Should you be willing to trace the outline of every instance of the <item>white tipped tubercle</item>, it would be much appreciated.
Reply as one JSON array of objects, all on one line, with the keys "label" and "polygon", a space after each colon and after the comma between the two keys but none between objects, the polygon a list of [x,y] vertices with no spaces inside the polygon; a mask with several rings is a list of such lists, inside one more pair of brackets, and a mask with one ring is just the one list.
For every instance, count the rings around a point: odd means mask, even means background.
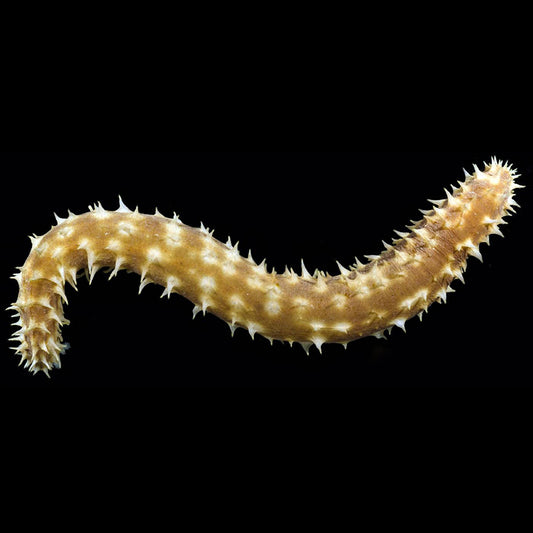
[{"label": "white tipped tubercle", "polygon": [[506,216],[519,206],[513,196],[520,187],[514,180],[519,176],[512,167],[494,158],[482,171],[478,168],[441,200],[432,201],[435,208],[423,211],[424,218],[408,227],[407,231],[395,231],[399,238],[385,245],[383,254],[367,256],[369,262],[346,267],[338,262],[339,274],[332,276],[317,269],[312,276],[302,259],[300,276],[288,267],[283,274],[268,271],[266,260],[257,265],[250,252],[246,260],[229,237],[225,245],[213,237],[213,231],[203,225],[199,229],[186,226],[177,215],[167,219],[156,209],[154,215],[145,215],[128,208],[120,196],[117,211],[106,211],[99,202],[85,214],[56,217],[56,225],[45,235],[31,237],[31,251],[26,262],[13,277],[19,287],[18,299],[10,308],[14,313],[16,332],[12,338],[22,362],[30,371],[48,374],[51,369],[60,365],[60,357],[67,345],[62,343],[61,326],[68,324],[62,311],[66,303],[65,282],[75,286],[78,273],[84,270],[90,283],[100,269],[107,269],[110,279],[124,269],[142,276],[139,291],[151,283],[164,287],[162,298],[178,292],[194,304],[193,315],[211,312],[228,323],[232,336],[238,328],[246,328],[253,339],[260,335],[271,341],[278,340],[301,345],[307,353],[314,346],[321,354],[326,343],[346,343],[368,336],[381,338],[395,326],[405,331],[407,321],[426,312],[434,302],[445,303],[454,280],[465,281],[463,276],[469,256],[482,260],[480,245],[488,242],[491,235],[502,235],[500,228]]}]

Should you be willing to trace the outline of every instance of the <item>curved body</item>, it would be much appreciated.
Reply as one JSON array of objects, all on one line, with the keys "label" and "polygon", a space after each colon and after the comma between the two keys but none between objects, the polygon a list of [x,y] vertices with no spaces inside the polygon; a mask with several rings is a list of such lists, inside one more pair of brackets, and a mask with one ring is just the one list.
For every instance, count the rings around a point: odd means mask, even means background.
[{"label": "curved body", "polygon": [[145,215],[127,208],[121,201],[118,211],[106,211],[100,204],[81,216],[70,214],[42,237],[32,237],[32,249],[26,263],[14,277],[19,282],[19,297],[12,307],[16,312],[18,331],[13,338],[18,344],[15,349],[32,372],[48,371],[54,366],[59,366],[62,350],[61,326],[69,322],[64,317],[65,281],[75,286],[78,273],[85,270],[91,282],[98,269],[109,268],[112,277],[124,269],[141,275],[141,290],[148,282],[164,286],[163,297],[177,292],[194,303],[194,314],[210,312],[227,322],[233,333],[237,327],[246,328],[252,336],[260,334],[269,339],[300,343],[308,351],[313,344],[320,350],[325,343],[345,343],[371,335],[382,337],[385,331],[395,326],[404,328],[407,320],[426,311],[433,302],[445,300],[454,279],[461,279],[469,256],[481,257],[478,247],[493,234],[500,234],[499,225],[516,204],[513,199],[516,174],[512,168],[493,159],[483,172],[478,169],[443,200],[434,202],[436,208],[425,212],[422,220],[410,227],[379,256],[370,257],[370,262],[345,268],[340,265],[340,275],[309,274],[302,263],[302,275],[288,270],[282,274],[268,271],[265,262],[258,266],[251,257],[243,258],[230,240],[225,244],[215,239],[209,229],[188,227],[175,216],[171,219],[159,214]]}]

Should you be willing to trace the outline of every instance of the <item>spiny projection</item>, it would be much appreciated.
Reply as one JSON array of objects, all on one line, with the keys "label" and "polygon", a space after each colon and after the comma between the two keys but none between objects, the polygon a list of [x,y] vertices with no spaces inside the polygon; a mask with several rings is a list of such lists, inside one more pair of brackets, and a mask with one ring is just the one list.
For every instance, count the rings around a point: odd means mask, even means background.
[{"label": "spiny projection", "polygon": [[177,293],[194,303],[193,315],[210,312],[224,320],[234,335],[236,328],[246,328],[252,337],[259,334],[269,339],[298,343],[308,352],[313,345],[320,351],[325,343],[346,343],[371,335],[382,339],[394,326],[404,329],[408,320],[427,311],[433,302],[445,302],[454,280],[462,280],[469,256],[482,259],[479,248],[492,235],[502,235],[499,227],[517,205],[513,192],[521,186],[514,181],[519,176],[511,166],[493,158],[483,171],[478,169],[450,192],[430,210],[422,211],[424,218],[410,226],[378,256],[367,256],[368,264],[359,263],[347,268],[339,263],[340,274],[334,276],[317,270],[312,276],[302,261],[300,276],[288,268],[282,275],[269,270],[265,261],[257,265],[251,254],[245,259],[230,239],[225,243],[218,241],[207,227],[193,228],[186,225],[176,216],[167,219],[157,209],[153,216],[130,210],[120,198],[117,211],[106,211],[99,202],[82,216],[69,213],[67,218],[56,217],[57,225],[44,235],[31,237],[32,247],[26,262],[13,277],[19,284],[18,300],[8,309],[14,310],[18,330],[12,338],[18,345],[13,348],[30,371],[47,373],[54,367],[60,367],[60,357],[66,346],[62,341],[61,328],[68,323],[62,308],[67,301],[65,283],[76,287],[78,274],[85,272],[90,283],[100,269],[107,268],[111,280],[121,269],[136,273],[141,276],[140,291],[150,282],[164,287],[162,297]]}]

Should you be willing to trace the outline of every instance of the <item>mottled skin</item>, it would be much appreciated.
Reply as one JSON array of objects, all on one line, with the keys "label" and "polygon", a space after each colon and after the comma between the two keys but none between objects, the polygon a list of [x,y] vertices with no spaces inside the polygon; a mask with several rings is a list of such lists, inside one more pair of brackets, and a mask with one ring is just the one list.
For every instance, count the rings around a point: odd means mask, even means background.
[{"label": "mottled skin", "polygon": [[229,240],[225,245],[203,227],[199,229],[188,227],[176,217],[169,219],[160,214],[146,215],[131,211],[121,202],[118,211],[106,211],[99,205],[84,215],[69,215],[44,236],[32,238],[32,250],[25,264],[15,276],[20,289],[17,301],[12,307],[17,313],[19,332],[12,338],[19,343],[16,350],[32,371],[48,371],[54,365],[59,366],[63,346],[60,331],[61,326],[68,323],[63,314],[64,289],[65,281],[75,286],[78,272],[85,269],[91,281],[98,269],[108,268],[112,277],[122,269],[141,275],[141,290],[149,282],[165,287],[164,296],[176,292],[195,303],[194,314],[209,311],[227,322],[233,333],[237,327],[245,328],[254,336],[256,332],[269,339],[300,343],[308,351],[313,344],[320,349],[324,343],[346,343],[370,335],[382,337],[386,330],[395,326],[404,327],[407,320],[426,311],[433,302],[445,300],[453,280],[461,278],[470,254],[481,258],[478,247],[493,234],[501,234],[498,227],[515,204],[512,191],[519,187],[514,181],[517,176],[511,168],[494,160],[482,172],[478,170],[443,200],[431,211],[424,212],[424,219],[412,226],[381,254],[365,265],[360,263],[348,270],[340,265],[341,275],[333,276],[317,272],[311,277],[302,262],[302,276],[288,270],[283,274],[269,273],[265,264],[258,265],[250,258],[243,258]]}]

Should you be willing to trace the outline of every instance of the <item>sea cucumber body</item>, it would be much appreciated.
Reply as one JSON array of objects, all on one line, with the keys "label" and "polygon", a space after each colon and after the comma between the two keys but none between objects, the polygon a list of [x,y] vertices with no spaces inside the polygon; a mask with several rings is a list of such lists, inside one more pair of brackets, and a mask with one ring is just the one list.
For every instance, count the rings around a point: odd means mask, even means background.
[{"label": "sea cucumber body", "polygon": [[514,205],[515,171],[495,160],[482,171],[478,170],[430,211],[424,212],[424,219],[410,227],[379,256],[372,256],[369,263],[347,268],[340,266],[340,274],[334,276],[318,272],[309,275],[302,261],[302,275],[288,270],[283,274],[270,273],[264,262],[258,266],[251,257],[243,258],[230,240],[225,244],[215,239],[209,229],[185,226],[178,217],[166,218],[160,214],[146,215],[131,211],[121,201],[118,211],[106,211],[100,204],[87,213],[62,219],[45,236],[32,238],[32,250],[25,264],[14,277],[19,282],[19,297],[12,307],[16,312],[18,331],[13,338],[18,344],[16,350],[30,370],[48,372],[54,365],[59,366],[62,350],[61,326],[68,323],[63,314],[66,281],[75,286],[78,273],[84,269],[91,281],[98,270],[107,268],[111,278],[123,269],[141,275],[141,290],[148,282],[164,286],[163,297],[177,292],[194,303],[194,314],[210,312],[227,322],[233,332],[240,327],[269,339],[300,343],[307,351],[313,344],[320,350],[325,343],[346,343],[370,335],[382,337],[385,331],[395,326],[404,328],[407,320],[426,311],[433,302],[445,301],[454,279],[461,279],[469,256],[481,258],[479,248],[493,234],[501,234],[499,226]]}]

